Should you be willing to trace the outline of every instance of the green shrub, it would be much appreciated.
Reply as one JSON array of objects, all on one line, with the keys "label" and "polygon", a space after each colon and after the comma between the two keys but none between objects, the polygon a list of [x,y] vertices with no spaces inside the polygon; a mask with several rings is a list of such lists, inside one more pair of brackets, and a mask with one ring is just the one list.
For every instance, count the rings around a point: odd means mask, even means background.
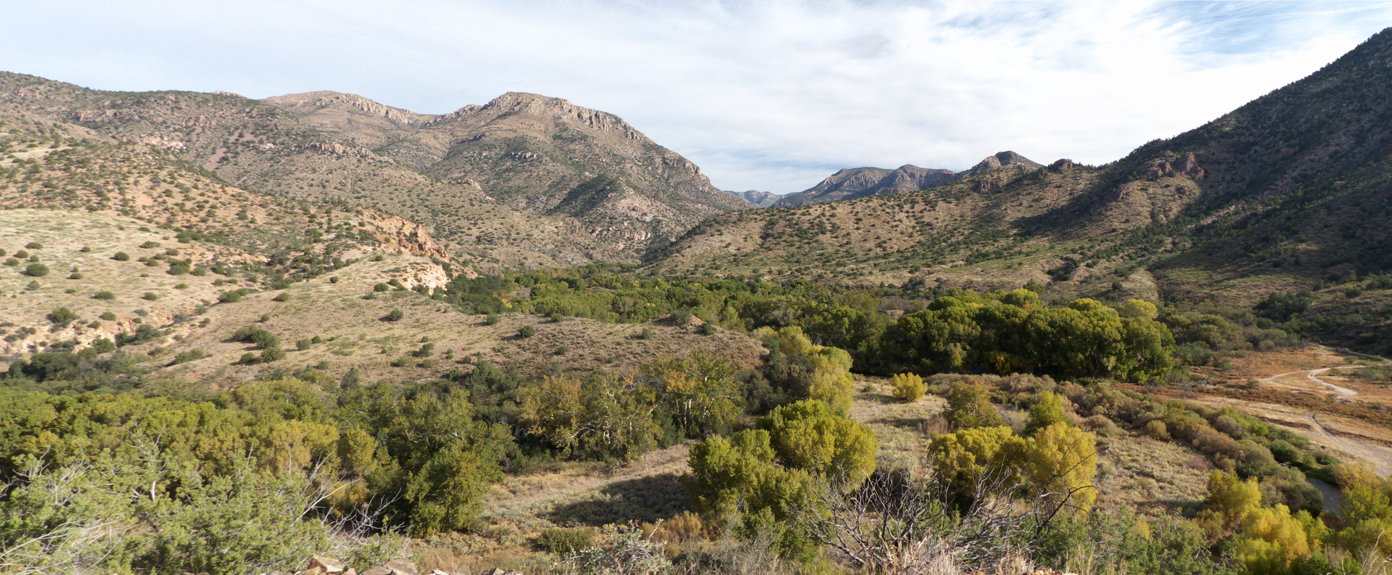
[{"label": "green shrub", "polygon": [[232,339],[235,341],[254,344],[260,349],[266,349],[278,347],[278,338],[273,334],[259,327],[253,326],[246,326],[236,331]]},{"label": "green shrub", "polygon": [[156,248],[160,246],[160,243],[152,241],[147,241],[142,243],[139,247],[144,248]]},{"label": "green shrub", "polygon": [[13,267],[18,265],[20,263],[18,259],[12,258],[7,258],[4,262],[5,266]]},{"label": "green shrub", "polygon": [[83,274],[79,272],[74,272],[70,274],[69,279],[76,280],[80,280],[84,278]]},{"label": "green shrub", "polygon": [[175,365],[204,358],[207,354],[201,349],[196,349],[179,353],[169,365]]},{"label": "green shrub", "polygon": [[485,323],[488,325],[495,325],[500,322],[500,317],[496,314],[489,314],[486,316]]},{"label": "green shrub", "polygon": [[27,251],[23,250],[18,250],[13,256],[20,259],[26,259],[30,257],[30,255]]},{"label": "green shrub", "polygon": [[573,554],[593,546],[593,533],[589,529],[581,528],[575,529],[553,528],[543,530],[537,541],[537,546],[542,550],[562,556]]},{"label": "green shrub", "polygon": [[66,307],[59,307],[50,312],[47,317],[53,324],[64,325],[77,319],[77,314],[68,308]]},{"label": "green shrub", "polygon": [[112,259],[116,261],[126,261],[130,260],[130,256],[126,252],[118,251],[113,255]]},{"label": "green shrub", "polygon": [[224,292],[219,295],[219,301],[223,303],[234,303],[241,300],[243,293],[239,290],[232,291]]},{"label": "green shrub", "polygon": [[386,315],[381,318],[384,321],[391,322],[395,322],[400,320],[404,318],[404,313],[399,309],[394,309]]},{"label": "green shrub", "polygon": [[142,299],[150,301],[155,301],[159,299],[158,295],[152,292],[147,292],[142,295]]},{"label": "green shrub", "polygon": [[41,263],[32,263],[26,267],[24,274],[33,277],[42,277],[47,275],[50,271],[48,267]]},{"label": "green shrub", "polygon": [[279,302],[287,302],[290,298],[288,292],[282,292],[272,299],[272,301]]},{"label": "green shrub", "polygon": [[297,350],[302,351],[310,349],[312,345],[311,340],[307,338],[303,338],[296,341],[296,346]]},{"label": "green shrub", "polygon": [[531,325],[525,325],[520,328],[518,332],[518,336],[523,339],[531,338],[535,335],[536,331],[535,327]]},{"label": "green shrub", "polygon": [[42,249],[43,245],[38,242],[31,242],[24,246],[28,249]]},{"label": "green shrub", "polygon": [[329,280],[331,284],[337,284],[339,281],[339,277],[337,276],[330,276]]},{"label": "green shrub", "polygon": [[278,347],[270,347],[263,350],[260,357],[260,362],[267,363],[277,361],[286,357],[286,352]]},{"label": "green shrub", "polygon": [[115,299],[114,293],[109,291],[98,291],[93,295],[93,299],[110,301]]},{"label": "green shrub", "polygon": [[384,283],[378,283],[374,285],[373,290],[375,292],[386,292],[390,290],[390,286]]},{"label": "green shrub", "polygon": [[189,288],[188,284],[184,283],[179,283],[174,286],[174,289],[183,290],[187,289]]},{"label": "green shrub", "polygon": [[117,317],[112,311],[107,311],[102,313],[99,317],[103,320],[109,321],[113,321],[117,319]]}]

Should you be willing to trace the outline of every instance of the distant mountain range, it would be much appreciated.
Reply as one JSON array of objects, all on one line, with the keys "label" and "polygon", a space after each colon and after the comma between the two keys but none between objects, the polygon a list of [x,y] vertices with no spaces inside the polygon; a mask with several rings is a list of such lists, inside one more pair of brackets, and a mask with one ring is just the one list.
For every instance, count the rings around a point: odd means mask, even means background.
[{"label": "distant mountain range", "polygon": [[771,206],[784,196],[764,191],[749,190],[742,192],[729,191],[729,193],[743,200],[752,206],[760,208],[766,208]]},{"label": "distant mountain range", "polygon": [[893,170],[881,168],[866,167],[840,170],[817,185],[805,191],[786,195],[771,207],[789,207],[864,197],[874,195],[895,194],[920,190],[957,181],[998,169],[1008,169],[1032,171],[1042,166],[1009,150],[988,157],[969,170],[958,173],[944,169],[924,169],[909,164]]}]

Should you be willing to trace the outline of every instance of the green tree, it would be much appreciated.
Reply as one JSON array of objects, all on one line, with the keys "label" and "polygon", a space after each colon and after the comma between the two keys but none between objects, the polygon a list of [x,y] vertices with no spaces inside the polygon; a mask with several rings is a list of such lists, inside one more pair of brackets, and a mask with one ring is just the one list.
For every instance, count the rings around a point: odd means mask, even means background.
[{"label": "green tree", "polygon": [[671,408],[674,421],[689,439],[727,431],[741,413],[743,406],[743,394],[737,378],[738,368],[720,356],[708,351],[697,351],[686,358],[659,360],[645,364],[642,368],[643,378],[656,390],[661,401]]},{"label": "green tree", "polygon": [[540,382],[519,387],[516,392],[520,406],[519,419],[531,433],[544,439],[560,450],[563,456],[581,455],[595,457],[615,457],[631,460],[653,448],[661,434],[661,428],[653,419],[658,400],[653,389],[637,383],[631,376],[622,378],[602,373],[584,381],[570,376],[546,377]]}]

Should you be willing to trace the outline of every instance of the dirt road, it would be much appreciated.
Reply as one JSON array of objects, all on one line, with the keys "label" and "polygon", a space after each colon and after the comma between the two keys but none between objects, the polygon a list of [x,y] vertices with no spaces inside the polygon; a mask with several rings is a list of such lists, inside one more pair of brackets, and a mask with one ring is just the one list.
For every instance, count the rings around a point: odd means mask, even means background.
[{"label": "dirt road", "polygon": [[[1317,420],[1317,412],[1306,412],[1302,417],[1310,426],[1310,440],[1317,442],[1365,460],[1372,464],[1376,473],[1382,476],[1392,475],[1392,449],[1379,443],[1337,435],[1331,432]],[[1359,392],[1324,381],[1318,376],[1332,369],[1348,369],[1360,367],[1355,365],[1322,368],[1284,373],[1261,379],[1260,381],[1274,383],[1283,378],[1303,374],[1308,380],[1328,388],[1342,398],[1349,399],[1357,397]]]}]

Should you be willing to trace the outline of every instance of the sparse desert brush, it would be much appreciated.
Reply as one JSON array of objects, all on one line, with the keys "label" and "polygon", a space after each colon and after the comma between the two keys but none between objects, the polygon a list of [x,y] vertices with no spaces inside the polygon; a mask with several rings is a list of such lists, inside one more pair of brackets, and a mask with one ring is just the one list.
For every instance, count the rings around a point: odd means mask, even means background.
[{"label": "sparse desert brush", "polygon": [[566,529],[562,528],[544,529],[538,538],[537,543],[538,548],[551,553],[564,556],[578,552],[593,546],[594,532],[587,528]]},{"label": "sparse desert brush", "polygon": [[927,386],[920,376],[912,373],[902,373],[892,376],[891,383],[893,389],[892,393],[894,397],[911,402],[916,401],[924,396]]}]

